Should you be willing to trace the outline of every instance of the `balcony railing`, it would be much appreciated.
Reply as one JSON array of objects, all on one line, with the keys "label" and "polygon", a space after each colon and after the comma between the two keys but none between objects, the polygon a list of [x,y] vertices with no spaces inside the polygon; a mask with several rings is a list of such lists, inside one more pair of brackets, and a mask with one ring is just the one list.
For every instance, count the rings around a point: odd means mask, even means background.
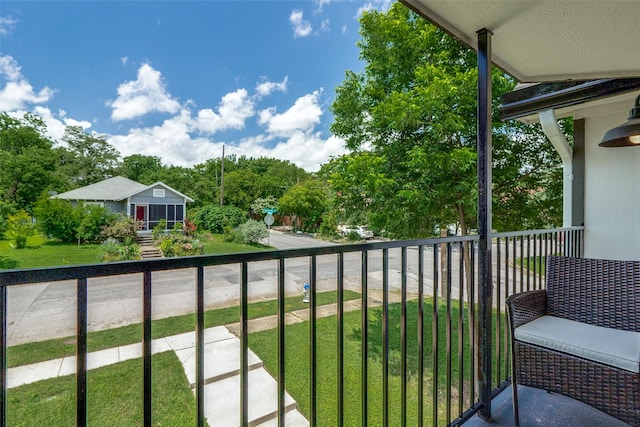
[{"label": "balcony railing", "polygon": [[[477,261],[477,236],[381,242],[237,254],[204,256],[28,270],[0,271],[0,349],[1,371],[0,425],[7,425],[7,400],[8,288],[35,283],[73,281],[76,288],[76,424],[87,425],[87,345],[90,280],[133,274],[141,275],[142,298],[143,396],[144,425],[152,425],[152,362],[151,334],[154,296],[154,275],[168,271],[189,270],[194,272],[196,352],[195,391],[198,426],[205,423],[204,376],[204,315],[207,303],[204,292],[217,284],[207,284],[208,277],[214,268],[233,267],[237,273],[236,284],[240,308],[240,425],[249,425],[248,395],[249,379],[249,327],[248,304],[253,294],[252,268],[273,268],[272,286],[260,295],[277,298],[277,365],[270,368],[278,382],[278,424],[284,426],[286,377],[285,360],[296,356],[286,344],[284,295],[300,291],[303,283],[287,282],[288,273],[293,269],[310,284],[309,323],[308,404],[304,414],[312,425],[320,424],[317,404],[324,394],[319,393],[318,359],[324,350],[319,348],[317,292],[330,289],[337,290],[336,339],[334,344],[336,387],[332,400],[338,425],[343,425],[349,407],[345,407],[345,379],[347,375],[345,347],[345,303],[343,291],[348,287],[361,293],[360,325],[359,419],[361,425],[369,425],[373,415],[383,424],[420,425],[459,425],[474,414],[479,406],[474,388],[476,344]],[[543,287],[544,259],[549,253],[582,257],[583,227],[494,234],[492,248],[493,309],[492,348],[492,386],[499,392],[509,381],[509,348],[504,303],[509,294]],[[383,375],[381,390],[372,396],[370,378],[379,372]],[[399,396],[391,396],[390,378],[396,376],[401,381]],[[381,334],[379,347],[372,346],[374,329],[373,322],[379,323]],[[370,306],[374,295],[380,300],[378,306]],[[375,372],[370,372],[375,359]]]}]

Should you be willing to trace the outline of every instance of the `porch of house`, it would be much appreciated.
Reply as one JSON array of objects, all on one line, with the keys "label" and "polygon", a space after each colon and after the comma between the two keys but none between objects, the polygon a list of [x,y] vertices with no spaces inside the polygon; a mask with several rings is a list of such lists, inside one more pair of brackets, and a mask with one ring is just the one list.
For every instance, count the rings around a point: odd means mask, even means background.
[{"label": "porch of house", "polygon": [[[562,395],[524,386],[518,386],[518,394],[520,426],[525,427],[537,426],[542,427],[624,427],[628,425],[614,418],[609,415],[581,402]],[[508,427],[515,426],[512,398],[512,390],[510,384],[492,399],[492,417],[490,421],[483,421],[477,413],[469,419],[459,424],[465,427],[487,427],[491,426]]]}]

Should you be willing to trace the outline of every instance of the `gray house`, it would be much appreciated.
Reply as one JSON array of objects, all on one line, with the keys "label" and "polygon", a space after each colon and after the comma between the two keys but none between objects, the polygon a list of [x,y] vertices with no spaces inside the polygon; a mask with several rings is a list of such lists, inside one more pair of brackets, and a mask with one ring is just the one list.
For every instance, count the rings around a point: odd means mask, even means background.
[{"label": "gray house", "polygon": [[116,176],[103,181],[53,196],[52,198],[67,200],[75,204],[81,203],[86,204],[91,203],[106,207],[115,212],[123,212],[127,215],[138,220],[142,221],[142,231],[153,229],[161,219],[166,219],[168,229],[172,229],[175,223],[180,223],[184,220],[186,209],[186,204],[194,200],[159,181],[147,186],[120,176]]}]

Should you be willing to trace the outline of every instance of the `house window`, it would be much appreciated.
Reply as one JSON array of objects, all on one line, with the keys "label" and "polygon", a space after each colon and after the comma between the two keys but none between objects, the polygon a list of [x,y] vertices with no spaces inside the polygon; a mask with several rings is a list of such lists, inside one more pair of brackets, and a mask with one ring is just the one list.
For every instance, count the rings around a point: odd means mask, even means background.
[{"label": "house window", "polygon": [[158,223],[162,219],[166,219],[166,205],[152,204],[149,207],[149,228],[153,229]]},{"label": "house window", "polygon": [[164,198],[165,196],[165,189],[153,189],[153,197],[160,198]]}]

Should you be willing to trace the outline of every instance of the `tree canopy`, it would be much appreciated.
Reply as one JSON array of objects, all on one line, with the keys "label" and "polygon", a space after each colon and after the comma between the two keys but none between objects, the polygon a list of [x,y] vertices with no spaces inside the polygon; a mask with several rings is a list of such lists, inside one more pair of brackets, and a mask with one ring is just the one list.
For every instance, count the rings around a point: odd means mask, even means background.
[{"label": "tree canopy", "polygon": [[[338,87],[332,109],[334,120],[331,129],[334,134],[343,138],[351,153],[325,164],[320,174],[327,178],[336,197],[337,207],[348,217],[356,215],[367,216],[372,226],[396,237],[418,237],[433,234],[435,226],[443,228],[452,223],[460,224],[463,234],[475,226],[477,197],[476,106],[477,71],[476,54],[398,2],[386,12],[368,11],[361,18],[360,58],[367,64],[361,72],[347,71],[344,82]],[[547,214],[543,221],[536,199],[545,200],[547,204],[557,203],[559,196],[555,187],[542,188],[541,184],[558,170],[560,159],[540,131],[510,123],[501,123],[496,114],[493,121],[494,153],[494,227],[504,230],[518,228],[529,223],[553,224],[558,218]],[[493,105],[498,106],[501,95],[515,86],[514,80],[495,68],[492,73]]]}]

